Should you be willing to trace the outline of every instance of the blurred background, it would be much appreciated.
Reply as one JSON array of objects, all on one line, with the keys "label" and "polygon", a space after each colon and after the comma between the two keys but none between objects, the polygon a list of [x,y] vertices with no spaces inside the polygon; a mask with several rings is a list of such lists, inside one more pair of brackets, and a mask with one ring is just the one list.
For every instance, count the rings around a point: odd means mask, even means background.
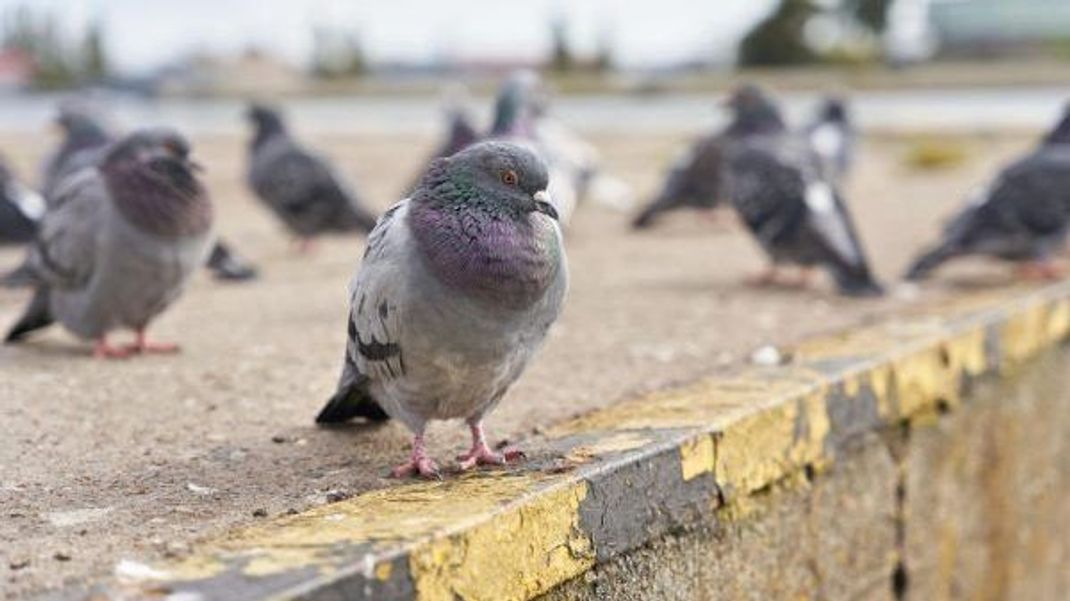
[{"label": "blurred background", "polygon": [[[462,81],[487,94],[505,72],[520,67],[543,69],[562,98],[555,110],[589,128],[609,127],[626,120],[632,128],[688,128],[711,123],[717,115],[693,108],[708,103],[708,92],[722,90],[740,78],[774,81],[779,91],[854,90],[862,126],[959,127],[1002,124],[1039,127],[1053,118],[1070,72],[1070,5],[1058,0],[760,0],[696,4],[685,0],[642,2],[532,0],[524,2],[399,0],[346,3],[323,0],[197,0],[146,4],[132,0],[0,0],[0,128],[35,129],[52,118],[50,104],[26,100],[26,94],[62,95],[73,89],[88,89],[106,97],[114,110],[138,122],[148,118],[206,130],[234,127],[227,99],[286,96],[311,128],[431,129],[438,115],[426,105],[446,81]],[[808,99],[804,93],[786,96],[789,114]]]}]

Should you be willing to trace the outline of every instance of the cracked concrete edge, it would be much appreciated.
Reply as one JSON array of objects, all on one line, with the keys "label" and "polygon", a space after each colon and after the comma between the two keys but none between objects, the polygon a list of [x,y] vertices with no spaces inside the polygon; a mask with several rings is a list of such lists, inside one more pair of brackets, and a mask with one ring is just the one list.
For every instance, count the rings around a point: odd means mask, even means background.
[{"label": "cracked concrete edge", "polygon": [[774,367],[754,367],[624,402],[561,424],[533,444],[532,460],[518,469],[481,472],[440,482],[405,483],[231,532],[201,543],[192,556],[160,564],[138,581],[106,583],[67,599],[263,600],[528,600],[612,557],[642,545],[705,515],[723,520],[746,519],[747,496],[806,471],[821,471],[852,437],[937,410],[957,409],[971,380],[1009,370],[1070,335],[1070,282],[969,295],[876,324],[803,342],[790,350],[790,364]]}]

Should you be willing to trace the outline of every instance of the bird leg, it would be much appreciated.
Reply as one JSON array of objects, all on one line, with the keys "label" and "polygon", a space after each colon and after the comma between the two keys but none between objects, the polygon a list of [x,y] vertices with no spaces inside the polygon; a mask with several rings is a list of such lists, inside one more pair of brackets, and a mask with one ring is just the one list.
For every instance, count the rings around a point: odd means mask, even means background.
[{"label": "bird leg", "polygon": [[773,285],[779,280],[779,268],[774,264],[768,266],[765,270],[753,276],[749,276],[746,280],[747,284],[754,287],[765,287]]},{"label": "bird leg", "polygon": [[427,479],[440,479],[441,475],[439,469],[433,460],[427,455],[424,440],[424,435],[421,433],[413,436],[412,450],[409,461],[394,468],[390,475],[395,478],[404,478],[415,475]]},{"label": "bird leg", "polygon": [[295,247],[298,254],[304,256],[308,256],[313,254],[317,251],[317,246],[314,240],[308,237],[300,237],[295,242]]},{"label": "bird leg", "polygon": [[126,352],[140,353],[149,354],[147,353],[168,354],[179,352],[179,345],[172,343],[166,343],[149,341],[144,328],[136,329],[136,337],[134,343],[125,347]]},{"label": "bird leg", "polygon": [[119,347],[113,346],[108,343],[106,335],[102,335],[95,341],[93,351],[93,357],[100,359],[126,358],[130,356],[131,352],[127,347]]},{"label": "bird leg", "polygon": [[792,283],[794,287],[802,289],[807,289],[811,287],[814,268],[804,266],[800,266],[796,274],[796,277]]},{"label": "bird leg", "polygon": [[1017,270],[1019,277],[1026,280],[1041,281],[1050,281],[1059,279],[1062,275],[1062,270],[1050,260],[1041,259],[1026,262],[1019,265]]},{"label": "bird leg", "polygon": [[489,448],[487,444],[483,427],[481,420],[468,421],[472,437],[472,445],[469,451],[458,458],[460,471],[465,471],[480,465],[503,465],[507,463],[520,460],[525,455],[517,449],[508,449],[503,453],[497,452]]}]

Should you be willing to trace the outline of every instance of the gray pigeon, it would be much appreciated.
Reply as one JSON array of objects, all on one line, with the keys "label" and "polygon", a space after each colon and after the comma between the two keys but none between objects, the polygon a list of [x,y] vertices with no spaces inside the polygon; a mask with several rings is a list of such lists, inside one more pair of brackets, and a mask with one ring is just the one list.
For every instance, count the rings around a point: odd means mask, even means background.
[{"label": "gray pigeon", "polygon": [[86,108],[73,105],[65,105],[60,107],[56,122],[63,133],[63,141],[57,150],[46,158],[41,168],[40,190],[47,200],[52,197],[55,191],[64,178],[83,169],[94,165],[100,161],[107,147],[115,141],[115,136]]},{"label": "gray pigeon", "polygon": [[261,105],[254,105],[249,109],[248,116],[255,126],[255,134],[250,147],[248,181],[257,195],[301,241],[302,248],[306,248],[314,236],[328,232],[371,231],[376,220],[343,185],[333,169],[326,160],[299,146],[289,134],[277,110]]},{"label": "gray pigeon", "polygon": [[1055,278],[1059,273],[1051,261],[1052,255],[1064,246],[1070,219],[1070,109],[1060,122],[1031,153],[1003,169],[991,183],[981,191],[949,221],[939,242],[916,259],[906,274],[908,280],[921,280],[949,259],[971,255],[983,255],[1019,263],[1023,277]]},{"label": "gray pigeon", "polygon": [[729,141],[721,132],[703,137],[694,142],[685,154],[678,158],[671,167],[661,191],[632,222],[633,228],[640,229],[650,227],[660,215],[668,211],[684,207],[707,209],[715,208],[721,202],[722,186],[721,178],[724,147]]},{"label": "gray pigeon", "polygon": [[846,102],[839,98],[829,97],[823,101],[814,120],[805,128],[805,132],[814,150],[820,158],[826,175],[834,181],[840,181],[847,173],[851,165],[856,135],[848,114]]},{"label": "gray pigeon", "polygon": [[[91,110],[81,105],[67,104],[61,106],[56,121],[63,132],[64,138],[59,148],[46,159],[41,169],[42,192],[45,203],[49,203],[64,180],[87,168],[97,165],[107,154],[111,146],[116,142],[116,138]],[[218,240],[210,253],[206,264],[216,278],[223,280],[242,281],[257,278],[257,268],[241,256],[222,240]],[[11,287],[29,286],[34,284],[33,270],[27,262],[0,279],[0,285]]]},{"label": "gray pigeon", "polygon": [[384,214],[371,234],[362,265],[352,284],[347,348],[338,389],[316,419],[321,424],[342,422],[355,417],[379,420],[394,417],[415,433],[410,461],[393,470],[394,476],[436,476],[439,470],[424,448],[424,430],[428,420],[464,418],[474,438],[471,450],[461,459],[462,470],[481,464],[501,464],[515,455],[497,453],[488,448],[482,425],[483,417],[493,409],[527,364],[560,312],[567,285],[567,268],[557,216],[546,192],[548,180],[547,168],[537,155],[524,146],[505,142],[482,142],[449,158],[437,160],[409,199],[403,200]]},{"label": "gray pigeon", "polygon": [[[95,341],[95,357],[124,357],[134,352],[167,352],[177,350],[176,346],[150,342],[145,335],[148,324],[178,297],[192,272],[202,263],[211,239],[212,207],[205,190],[194,174],[187,142],[178,133],[163,129],[138,131],[112,146],[98,166],[85,169],[63,181],[41,223],[41,227],[31,251],[30,263],[39,282],[28,309],[7,335],[7,343],[21,341],[27,334],[57,321],[76,336]],[[111,346],[106,337],[121,327],[136,331],[136,342],[128,347]]]},{"label": "gray pigeon", "polygon": [[759,280],[764,283],[776,281],[778,266],[792,264],[803,267],[805,275],[810,267],[821,266],[830,272],[842,293],[854,296],[877,295],[883,291],[873,278],[845,202],[823,171],[819,159],[805,140],[788,133],[777,108],[760,89],[748,86],[736,92],[730,103],[735,115],[729,130],[741,140],[728,148],[725,170],[727,193],[738,213],[772,261],[771,269]]},{"label": "gray pigeon", "polygon": [[0,160],[0,244],[22,244],[32,240],[37,230],[38,222],[45,210],[45,203],[41,196],[19,182],[4,160]]}]

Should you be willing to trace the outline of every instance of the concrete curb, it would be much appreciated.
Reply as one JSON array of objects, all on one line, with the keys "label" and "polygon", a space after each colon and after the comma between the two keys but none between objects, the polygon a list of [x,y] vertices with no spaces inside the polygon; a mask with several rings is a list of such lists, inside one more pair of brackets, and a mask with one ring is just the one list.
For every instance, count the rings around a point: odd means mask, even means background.
[{"label": "concrete curb", "polygon": [[519,600],[532,598],[610,558],[644,544],[707,514],[726,521],[745,515],[748,495],[805,471],[817,471],[834,461],[846,442],[857,435],[935,411],[957,408],[972,379],[1010,369],[1070,335],[1070,282],[1039,288],[1024,288],[972,295],[923,309],[880,324],[805,342],[792,349],[787,366],[755,367],[622,403],[557,426],[531,451],[532,459],[519,470],[483,472],[441,482],[402,484],[243,529],[203,543],[192,557],[158,566],[137,581],[109,584],[89,594],[91,599],[311,600],[404,599],[437,600]]}]

